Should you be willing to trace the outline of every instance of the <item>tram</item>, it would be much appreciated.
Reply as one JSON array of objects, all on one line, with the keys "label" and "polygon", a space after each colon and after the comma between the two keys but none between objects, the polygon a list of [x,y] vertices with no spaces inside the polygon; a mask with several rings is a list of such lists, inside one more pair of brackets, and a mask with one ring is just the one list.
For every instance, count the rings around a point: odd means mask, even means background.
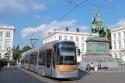
[{"label": "tram", "polygon": [[42,46],[41,47],[32,49],[23,53],[22,53],[20,61],[21,65],[21,67],[25,68],[26,69],[30,70],[39,74],[43,76],[46,76],[56,78],[74,78],[78,77],[78,68],[76,54],[76,47],[74,42],[72,41],[55,41],[47,43]]}]

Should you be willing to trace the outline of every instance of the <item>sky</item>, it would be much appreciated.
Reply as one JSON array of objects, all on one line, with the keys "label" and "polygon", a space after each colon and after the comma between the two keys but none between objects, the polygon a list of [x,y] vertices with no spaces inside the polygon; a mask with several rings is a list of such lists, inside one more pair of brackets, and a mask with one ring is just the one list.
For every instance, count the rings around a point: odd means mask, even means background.
[{"label": "sky", "polygon": [[89,31],[90,29],[92,17],[93,16],[95,15],[95,11],[98,10],[101,14],[102,19],[104,24],[110,27],[112,26],[125,23],[125,9],[124,11],[125,5],[124,6],[125,0],[0,0],[0,23],[10,25],[15,26],[16,30],[14,38],[14,46],[17,46],[18,44],[21,46],[30,45],[31,43],[30,39],[38,39],[40,40],[36,42],[39,44],[43,43],[42,42],[41,37],[42,39],[42,36],[49,32],[53,31],[55,29],[64,29],[65,27],[69,27],[71,31],[72,30],[75,30],[76,28],[80,28],[80,31]]}]

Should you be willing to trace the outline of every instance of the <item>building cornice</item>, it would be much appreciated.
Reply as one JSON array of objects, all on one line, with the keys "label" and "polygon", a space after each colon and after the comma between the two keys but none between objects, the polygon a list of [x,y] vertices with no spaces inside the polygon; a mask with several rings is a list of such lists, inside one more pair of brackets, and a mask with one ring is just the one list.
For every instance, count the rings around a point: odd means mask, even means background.
[{"label": "building cornice", "polygon": [[43,39],[45,39],[53,35],[54,34],[58,33],[65,34],[80,35],[89,36],[89,32],[79,32],[67,31],[55,31],[50,33],[49,33],[45,36],[43,36]]},{"label": "building cornice", "polygon": [[14,30],[15,31],[16,30],[14,26],[6,25],[4,24],[0,24],[0,29],[10,30]]},{"label": "building cornice", "polygon": [[123,25],[119,25],[112,28],[111,31],[112,32],[123,30],[125,30],[125,24]]}]

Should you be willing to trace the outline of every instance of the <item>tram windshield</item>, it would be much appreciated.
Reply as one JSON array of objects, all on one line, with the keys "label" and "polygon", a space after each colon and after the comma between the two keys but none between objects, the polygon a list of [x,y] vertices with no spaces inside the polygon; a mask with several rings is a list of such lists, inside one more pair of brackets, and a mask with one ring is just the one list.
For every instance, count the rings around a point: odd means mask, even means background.
[{"label": "tram windshield", "polygon": [[75,56],[75,48],[71,47],[61,47],[60,50],[60,55],[65,56]]},{"label": "tram windshield", "polygon": [[61,64],[71,64],[72,65],[76,64],[76,51],[75,47],[61,47],[60,49],[60,53],[58,59],[58,63]]}]

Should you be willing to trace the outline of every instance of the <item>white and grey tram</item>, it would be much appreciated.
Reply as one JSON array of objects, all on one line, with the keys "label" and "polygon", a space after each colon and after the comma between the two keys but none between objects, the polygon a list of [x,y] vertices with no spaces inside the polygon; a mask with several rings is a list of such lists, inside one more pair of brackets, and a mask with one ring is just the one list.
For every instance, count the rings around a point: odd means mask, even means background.
[{"label": "white and grey tram", "polygon": [[78,68],[76,54],[76,47],[74,42],[72,41],[52,41],[54,42],[50,42],[45,44],[41,47],[39,48],[35,48],[25,52],[21,55],[20,63],[21,61],[21,67],[22,67],[29,70],[36,72],[41,75],[43,76],[47,76],[55,78],[74,78],[78,76]]}]

